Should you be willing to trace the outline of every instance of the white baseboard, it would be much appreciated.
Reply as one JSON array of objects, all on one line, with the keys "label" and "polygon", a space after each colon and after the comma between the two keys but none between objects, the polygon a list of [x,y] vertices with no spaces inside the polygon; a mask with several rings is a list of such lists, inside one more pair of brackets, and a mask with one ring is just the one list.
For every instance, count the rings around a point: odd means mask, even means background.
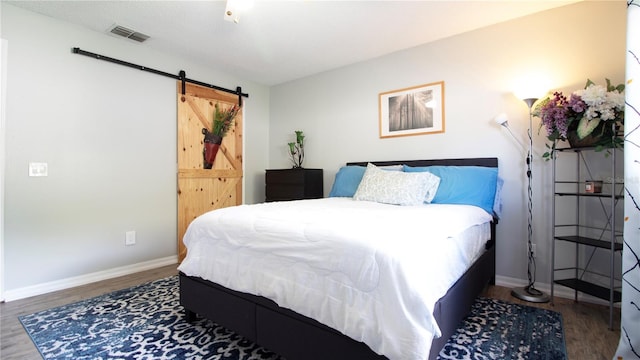
[{"label": "white baseboard", "polygon": [[84,285],[95,282],[157,268],[178,263],[178,257],[176,255],[149,261],[88,274],[25,287],[11,290],[4,291],[4,302],[12,301],[74,287]]},{"label": "white baseboard", "polygon": [[[511,288],[523,287],[527,285],[527,282],[520,279],[496,275],[496,285]],[[554,297],[558,297],[568,299],[574,299],[574,290],[556,284],[554,287]],[[608,306],[609,304],[607,301],[585,294],[578,292],[578,301],[586,302],[595,304]],[[535,282],[535,288],[544,292],[548,295],[550,295],[550,284]],[[619,302],[613,305],[619,307]]]},{"label": "white baseboard", "polygon": [[[69,278],[41,284],[5,291],[4,296],[4,302],[12,301],[74,287],[84,285],[95,282],[114,278],[178,263],[178,257],[176,255],[126,266]],[[527,282],[516,278],[497,275],[496,278],[496,285],[510,288],[526,286]],[[574,299],[574,291],[562,286],[556,286],[554,289],[554,296],[569,299]],[[608,302],[579,292],[577,300],[591,303],[608,306]],[[549,284],[536,282],[537,289],[550,294],[550,288]]]}]

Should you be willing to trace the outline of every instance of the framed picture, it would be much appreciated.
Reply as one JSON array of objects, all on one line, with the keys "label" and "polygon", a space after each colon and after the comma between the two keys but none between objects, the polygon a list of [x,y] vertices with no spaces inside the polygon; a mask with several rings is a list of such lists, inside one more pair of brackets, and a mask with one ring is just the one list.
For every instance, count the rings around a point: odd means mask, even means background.
[{"label": "framed picture", "polygon": [[391,91],[379,94],[380,138],[439,133],[443,133],[445,129],[444,108],[444,81]]}]

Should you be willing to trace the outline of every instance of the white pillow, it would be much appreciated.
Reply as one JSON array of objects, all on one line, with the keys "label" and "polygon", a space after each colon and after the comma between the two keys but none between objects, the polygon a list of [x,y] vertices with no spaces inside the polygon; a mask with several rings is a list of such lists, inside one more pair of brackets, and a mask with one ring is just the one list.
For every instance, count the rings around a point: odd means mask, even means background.
[{"label": "white pillow", "polygon": [[389,204],[400,205],[417,205],[430,202],[435,195],[440,182],[440,178],[428,172],[420,172],[413,173],[393,171],[385,171],[369,163],[361,181],[353,197],[356,200],[372,201]]}]

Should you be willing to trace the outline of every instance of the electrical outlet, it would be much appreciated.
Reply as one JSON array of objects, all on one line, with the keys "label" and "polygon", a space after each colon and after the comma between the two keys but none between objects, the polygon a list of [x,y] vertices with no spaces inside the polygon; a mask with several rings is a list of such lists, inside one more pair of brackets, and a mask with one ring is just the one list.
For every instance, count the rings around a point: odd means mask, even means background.
[{"label": "electrical outlet", "polygon": [[37,162],[30,162],[29,165],[29,176],[32,177],[44,177],[48,176],[48,165],[47,163]]},{"label": "electrical outlet", "polygon": [[125,245],[128,246],[135,245],[136,241],[136,232],[134,231],[127,231],[125,234]]}]

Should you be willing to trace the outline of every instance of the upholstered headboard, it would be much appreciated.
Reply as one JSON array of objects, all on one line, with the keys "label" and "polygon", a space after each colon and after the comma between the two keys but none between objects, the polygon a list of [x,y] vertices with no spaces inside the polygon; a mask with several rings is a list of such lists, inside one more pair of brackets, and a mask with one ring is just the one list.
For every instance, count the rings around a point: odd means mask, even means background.
[{"label": "upholstered headboard", "polygon": [[378,166],[401,165],[403,164],[414,167],[427,166],[433,166],[437,165],[444,166],[473,166],[494,167],[498,167],[498,159],[493,157],[487,158],[469,158],[447,159],[414,160],[396,161],[380,161],[358,162],[348,162],[347,165],[354,166],[366,166],[368,162]]}]

